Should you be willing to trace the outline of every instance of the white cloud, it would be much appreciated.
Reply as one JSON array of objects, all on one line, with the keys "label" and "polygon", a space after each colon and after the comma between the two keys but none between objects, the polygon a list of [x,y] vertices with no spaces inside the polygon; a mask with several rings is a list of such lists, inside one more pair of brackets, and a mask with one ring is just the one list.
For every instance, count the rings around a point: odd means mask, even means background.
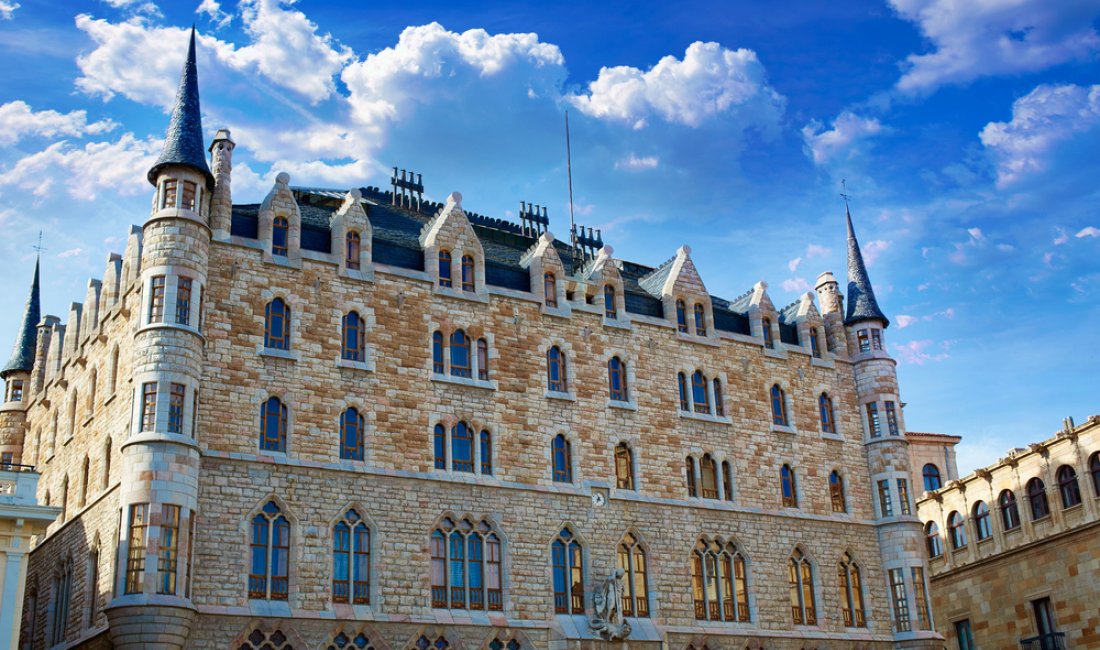
[{"label": "white cloud", "polygon": [[207,16],[211,21],[215,23],[215,28],[220,29],[225,27],[231,23],[233,17],[232,14],[222,11],[220,3],[216,0],[203,0],[195,11],[198,14]]},{"label": "white cloud", "polygon": [[849,159],[860,152],[860,144],[883,132],[884,128],[876,118],[863,118],[850,112],[844,111],[832,123],[832,129],[826,131],[820,122],[815,121],[803,127],[801,131],[804,140],[806,152],[816,164],[825,164],[837,158]]},{"label": "white cloud", "polygon": [[929,349],[933,347],[933,340],[925,339],[902,343],[893,344],[894,351],[901,362],[916,365],[923,365],[928,362],[936,362],[948,359],[951,356],[946,352],[934,352]]},{"label": "white cloud", "polygon": [[135,174],[134,170],[149,170],[160,151],[163,142],[154,139],[138,140],[129,132],[114,142],[91,142],[81,147],[74,147],[65,141],[56,142],[43,150],[20,159],[15,165],[0,172],[0,185],[18,187],[40,198],[49,195],[56,186],[66,189],[73,198],[86,201],[95,200],[98,189],[124,195],[133,195],[149,190],[148,182],[141,173]]},{"label": "white cloud", "polygon": [[892,242],[883,240],[872,240],[861,247],[861,252],[867,266],[872,266],[883,252],[890,248]]},{"label": "white cloud", "polygon": [[1094,238],[1100,237],[1100,228],[1092,226],[1088,226],[1079,231],[1075,236],[1077,238],[1083,238],[1087,237]]},{"label": "white cloud", "polygon": [[11,20],[15,11],[20,8],[20,4],[11,0],[0,0],[0,19]]},{"label": "white cloud", "polygon": [[820,245],[810,243],[807,247],[805,255],[807,259],[813,259],[817,257],[822,257],[827,255],[832,251],[828,248]]},{"label": "white cloud", "polygon": [[1065,228],[1057,227],[1055,229],[1056,235],[1052,242],[1056,246],[1060,246],[1066,244],[1069,240],[1068,233],[1063,229]]},{"label": "white cloud", "polygon": [[94,135],[114,129],[118,125],[109,119],[88,123],[86,110],[78,110],[63,114],[53,110],[34,111],[25,101],[17,100],[0,105],[0,146],[13,144],[22,138],[28,136],[54,137],[60,135],[79,137],[89,134]]},{"label": "white cloud", "polygon": [[896,87],[905,92],[930,91],[943,84],[964,83],[985,76],[1039,71],[1066,62],[1091,59],[1100,49],[1100,38],[1093,26],[1100,12],[1096,2],[1051,2],[1047,0],[989,0],[962,2],[955,0],[890,0],[890,4],[904,19],[914,22],[933,47],[930,53],[908,55],[905,70]]},{"label": "white cloud", "polygon": [[656,156],[646,156],[639,158],[632,152],[626,157],[615,162],[615,168],[630,171],[636,171],[649,170],[657,168],[659,161]]},{"label": "white cloud", "polygon": [[979,227],[973,227],[966,230],[967,231],[973,242],[979,242],[984,239],[984,235]]},{"label": "white cloud", "polygon": [[895,321],[899,329],[903,329],[919,321],[919,319],[915,317],[907,315],[896,315]]},{"label": "white cloud", "polygon": [[802,261],[802,257],[797,257],[788,261],[788,267],[790,272],[793,273],[796,271]]},{"label": "white cloud", "polygon": [[63,251],[56,256],[59,258],[69,258],[78,256],[83,253],[83,248],[79,247],[74,248]]},{"label": "white cloud", "polygon": [[155,3],[144,0],[102,0],[108,5],[116,9],[128,10],[134,14],[142,14],[159,17],[164,16],[159,8]]},{"label": "white cloud", "polygon": [[1013,103],[1011,122],[989,122],[980,133],[981,142],[989,151],[997,166],[998,186],[1004,187],[1029,174],[1045,170],[1049,165],[1055,146],[1100,126],[1100,84],[1087,87],[1072,85],[1041,85]]},{"label": "white cloud", "polygon": [[806,279],[801,277],[785,279],[782,283],[782,289],[787,292],[796,293],[804,293],[813,290]]},{"label": "white cloud", "polygon": [[767,84],[765,70],[753,51],[746,49],[731,50],[713,42],[693,42],[686,50],[682,60],[670,55],[664,57],[648,71],[629,66],[602,67],[595,81],[589,83],[586,93],[569,96],[568,100],[585,114],[599,118],[624,122],[636,129],[644,128],[655,117],[670,123],[696,127],[723,114],[735,114],[747,125],[769,129],[776,124],[784,106],[785,99]]},{"label": "white cloud", "polygon": [[921,316],[903,315],[898,315],[895,320],[900,330],[920,322],[930,322],[939,318],[944,318],[950,320],[954,318],[955,314],[955,310],[953,306],[941,311]]}]

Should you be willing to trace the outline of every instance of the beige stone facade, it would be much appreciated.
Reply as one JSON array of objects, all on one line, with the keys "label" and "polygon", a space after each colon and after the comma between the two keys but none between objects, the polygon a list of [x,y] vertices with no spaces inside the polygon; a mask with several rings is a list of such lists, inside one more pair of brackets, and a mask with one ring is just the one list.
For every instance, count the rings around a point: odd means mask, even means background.
[{"label": "beige stone facade", "polygon": [[951,481],[959,478],[956,459],[955,446],[961,441],[961,437],[947,434],[907,431],[906,436],[908,444],[912,481],[916,496],[927,490],[941,487]]},{"label": "beige stone facade", "polygon": [[[352,648],[361,633],[374,648],[657,648],[933,648],[942,643],[928,610],[921,522],[912,509],[908,449],[893,362],[882,343],[885,318],[843,319],[835,280],[819,288],[827,303],[819,314],[812,293],[777,311],[762,282],[734,302],[711,297],[684,247],[656,270],[613,259],[610,247],[579,259],[546,232],[531,235],[464,210],[460,194],[418,210],[398,206],[375,187],[336,192],[293,188],[283,173],[259,206],[233,206],[229,188],[233,143],[222,129],[211,146],[212,164],[170,160],[153,167],[153,210],[62,325],[43,318],[23,424],[4,432],[0,447],[41,468],[39,499],[63,511],[32,552],[28,583],[38,596],[23,621],[22,647],[211,648]],[[435,603],[432,531],[466,523],[499,543],[499,593],[474,601],[475,584]],[[718,620],[729,597],[693,590],[693,551],[701,540],[736,552],[744,563],[744,620]],[[589,628],[597,586],[620,565],[626,544],[634,597],[626,642],[604,640]],[[338,602],[334,542],[351,509],[369,532],[369,575],[356,603]],[[564,529],[579,545],[576,604],[556,612],[554,544]],[[463,374],[460,357],[436,358],[433,335],[460,331],[486,347]],[[363,458],[341,455],[341,418],[352,407],[363,417]],[[491,437],[491,456],[475,437],[468,472],[455,452],[458,422]],[[349,360],[343,322],[352,311],[362,320],[364,350]],[[59,617],[54,576],[74,566],[70,603]],[[624,363],[625,394],[609,395],[609,362]],[[560,386],[547,380],[554,348],[566,359]],[[277,301],[289,307],[287,344],[272,316]],[[616,467],[616,448],[629,447],[629,487]],[[493,575],[470,554],[463,575]],[[344,245],[349,231],[361,235],[355,255]],[[557,436],[569,447],[566,460],[554,452]],[[860,347],[872,329],[877,345]],[[258,538],[265,562],[254,562]]]},{"label": "beige stone facade", "polygon": [[[938,628],[952,647],[966,648],[965,630],[969,627],[973,648],[1100,648],[1100,497],[1100,416],[1092,416],[1087,423],[1075,427],[1070,423],[1054,437],[1012,452],[995,464],[976,471],[926,495],[917,503],[921,519],[936,526],[928,546],[932,593]],[[952,529],[950,522],[956,512],[962,527]]]}]

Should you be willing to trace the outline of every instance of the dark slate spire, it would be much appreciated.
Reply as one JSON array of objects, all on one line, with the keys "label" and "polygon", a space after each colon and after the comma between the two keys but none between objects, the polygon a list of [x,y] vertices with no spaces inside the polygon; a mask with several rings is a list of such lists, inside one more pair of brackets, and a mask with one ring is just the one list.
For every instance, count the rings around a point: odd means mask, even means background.
[{"label": "dark slate spire", "polygon": [[883,322],[884,327],[888,327],[889,321],[879,308],[853,228],[851,215],[846,203],[848,262],[848,280],[847,311],[845,319],[845,325],[851,325],[858,322],[868,320],[879,320]]},{"label": "dark slate spire", "polygon": [[0,376],[4,377],[13,372],[28,372],[32,370],[35,360],[37,337],[37,326],[41,318],[39,282],[39,263],[37,259],[30,291],[27,301],[21,326],[10,359],[0,372]]},{"label": "dark slate spire", "polygon": [[188,166],[200,172],[206,177],[208,186],[213,187],[214,180],[207,163],[202,130],[195,48],[195,30],[193,26],[191,33],[187,58],[183,68],[169,125],[167,131],[163,149],[157,161],[148,173],[148,178],[151,183],[156,184],[156,177],[161,167],[174,164]]}]

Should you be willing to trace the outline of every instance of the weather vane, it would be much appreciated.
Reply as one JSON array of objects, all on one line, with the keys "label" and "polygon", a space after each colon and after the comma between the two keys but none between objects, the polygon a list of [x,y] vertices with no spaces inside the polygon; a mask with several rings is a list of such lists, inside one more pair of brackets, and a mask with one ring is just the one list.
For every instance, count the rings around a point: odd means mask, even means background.
[{"label": "weather vane", "polygon": [[40,229],[38,236],[38,240],[36,245],[31,247],[40,255],[43,250],[48,250],[42,246],[42,232]]},{"label": "weather vane", "polygon": [[849,197],[846,187],[846,179],[842,179],[841,184],[842,182],[842,191],[840,194],[844,199],[847,208]]}]

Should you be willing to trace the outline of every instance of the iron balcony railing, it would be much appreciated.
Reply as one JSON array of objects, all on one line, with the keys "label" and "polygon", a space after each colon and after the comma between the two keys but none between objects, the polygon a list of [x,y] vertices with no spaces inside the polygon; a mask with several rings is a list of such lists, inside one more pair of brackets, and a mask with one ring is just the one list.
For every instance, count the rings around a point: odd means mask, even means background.
[{"label": "iron balcony railing", "polygon": [[21,472],[35,472],[35,466],[22,464],[0,462],[0,470],[4,471]]},{"label": "iron balcony railing", "polygon": [[1023,639],[1020,640],[1021,650],[1068,650],[1065,641],[1065,633],[1051,633]]}]

